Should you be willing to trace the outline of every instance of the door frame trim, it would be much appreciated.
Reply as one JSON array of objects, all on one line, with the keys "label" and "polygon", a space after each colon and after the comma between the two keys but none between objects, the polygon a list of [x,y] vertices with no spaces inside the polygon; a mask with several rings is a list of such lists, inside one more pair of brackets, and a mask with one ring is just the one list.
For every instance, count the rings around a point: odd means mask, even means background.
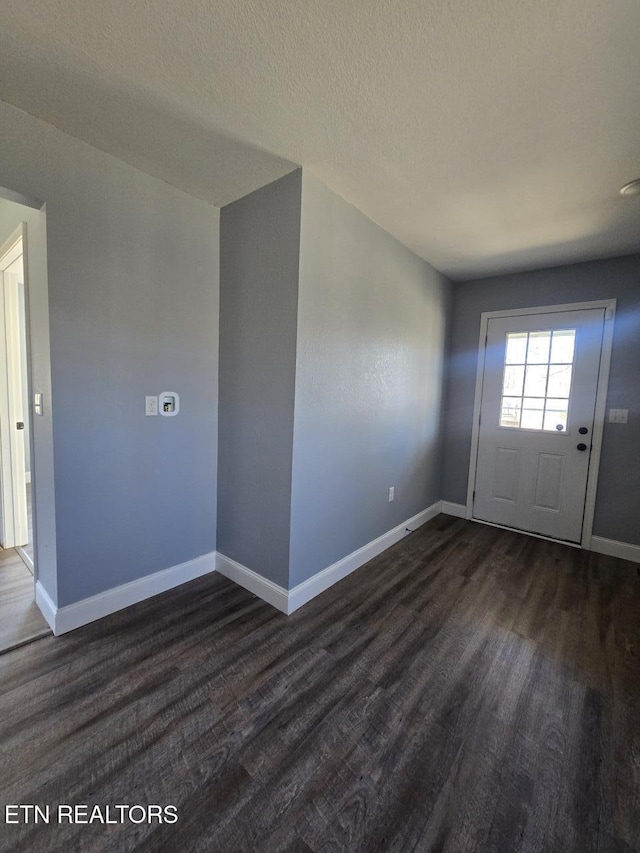
[{"label": "door frame trim", "polygon": [[[5,280],[6,271],[21,257],[24,271],[25,239],[25,223],[21,223],[0,247],[0,298],[2,302],[0,317],[4,326],[3,361],[4,368],[0,380],[0,384],[7,401],[7,410],[5,417],[6,435],[0,430],[2,451],[7,451],[0,465],[0,483],[2,483],[3,523],[9,519],[8,534],[3,528],[4,547],[15,548],[26,541],[28,527],[26,507],[26,485],[24,503],[20,501],[20,481],[25,477],[23,439],[14,432],[14,425],[21,416],[24,421],[29,415],[23,411],[24,390],[22,386],[21,355],[21,335],[27,336],[27,328],[20,328],[17,287]],[[7,537],[11,544],[6,545]],[[11,503],[10,512],[7,507]]]},{"label": "door frame trim", "polygon": [[466,519],[482,521],[473,517],[473,498],[476,482],[479,435],[479,424],[484,375],[486,344],[489,319],[604,308],[605,312],[602,347],[596,394],[592,440],[592,451],[590,456],[580,548],[591,549],[592,532],[600,461],[606,411],[607,394],[612,350],[614,325],[617,299],[604,299],[592,301],[483,312],[481,317],[475,390],[471,449],[466,507]]}]

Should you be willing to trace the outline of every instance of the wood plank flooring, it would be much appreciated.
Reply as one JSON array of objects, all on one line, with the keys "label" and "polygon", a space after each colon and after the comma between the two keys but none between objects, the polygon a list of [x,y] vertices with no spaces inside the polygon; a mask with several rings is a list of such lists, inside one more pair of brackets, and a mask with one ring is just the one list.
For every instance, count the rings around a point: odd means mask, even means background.
[{"label": "wood plank flooring", "polygon": [[34,579],[28,568],[14,549],[0,550],[0,653],[51,633],[50,629],[34,601]]},{"label": "wood plank flooring", "polygon": [[0,657],[0,803],[177,805],[178,823],[0,826],[1,851],[292,851],[322,853],[329,851],[536,851],[624,853],[640,850],[640,578],[637,565],[442,515],[288,618],[219,575],[203,578],[61,638],[48,638]]}]

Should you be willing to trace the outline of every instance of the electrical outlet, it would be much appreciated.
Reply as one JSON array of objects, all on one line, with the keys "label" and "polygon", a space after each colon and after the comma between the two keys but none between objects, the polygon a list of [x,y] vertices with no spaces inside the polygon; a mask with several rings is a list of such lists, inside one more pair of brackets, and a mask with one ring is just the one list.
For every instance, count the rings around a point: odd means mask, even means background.
[{"label": "electrical outlet", "polygon": [[158,416],[158,396],[145,396],[145,416]]},{"label": "electrical outlet", "polygon": [[609,423],[617,423],[624,424],[628,423],[628,409],[609,409]]},{"label": "electrical outlet", "polygon": [[393,486],[389,488],[388,493],[388,502],[393,502],[395,498],[395,486],[394,488]]}]

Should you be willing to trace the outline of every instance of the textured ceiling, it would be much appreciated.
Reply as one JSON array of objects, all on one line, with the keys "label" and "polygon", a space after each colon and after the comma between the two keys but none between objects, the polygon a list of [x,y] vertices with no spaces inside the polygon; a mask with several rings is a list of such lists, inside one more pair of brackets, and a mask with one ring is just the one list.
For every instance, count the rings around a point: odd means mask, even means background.
[{"label": "textured ceiling", "polygon": [[618,187],[640,174],[640,2],[636,0],[208,0],[107,0],[3,0],[0,10],[0,98],[38,116],[152,174],[221,206],[301,164],[441,271],[459,279],[640,251],[640,197],[620,198]]}]

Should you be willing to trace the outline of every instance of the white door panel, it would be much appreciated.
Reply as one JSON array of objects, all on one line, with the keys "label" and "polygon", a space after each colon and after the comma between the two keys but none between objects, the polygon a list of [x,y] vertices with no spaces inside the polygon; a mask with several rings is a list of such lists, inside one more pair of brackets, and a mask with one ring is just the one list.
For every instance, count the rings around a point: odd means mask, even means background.
[{"label": "white door panel", "polygon": [[534,498],[534,506],[539,509],[552,510],[558,512],[561,507],[561,496],[563,492],[566,455],[558,453],[538,453],[536,477],[536,484]]},{"label": "white door panel", "polygon": [[581,537],[604,324],[604,308],[493,318],[488,321],[483,378],[473,516],[477,519],[578,543]]},{"label": "white door panel", "polygon": [[513,503],[516,501],[519,478],[519,470],[520,454],[518,450],[513,448],[497,447],[495,455],[495,465],[493,489],[493,495],[494,499],[507,501]]}]

